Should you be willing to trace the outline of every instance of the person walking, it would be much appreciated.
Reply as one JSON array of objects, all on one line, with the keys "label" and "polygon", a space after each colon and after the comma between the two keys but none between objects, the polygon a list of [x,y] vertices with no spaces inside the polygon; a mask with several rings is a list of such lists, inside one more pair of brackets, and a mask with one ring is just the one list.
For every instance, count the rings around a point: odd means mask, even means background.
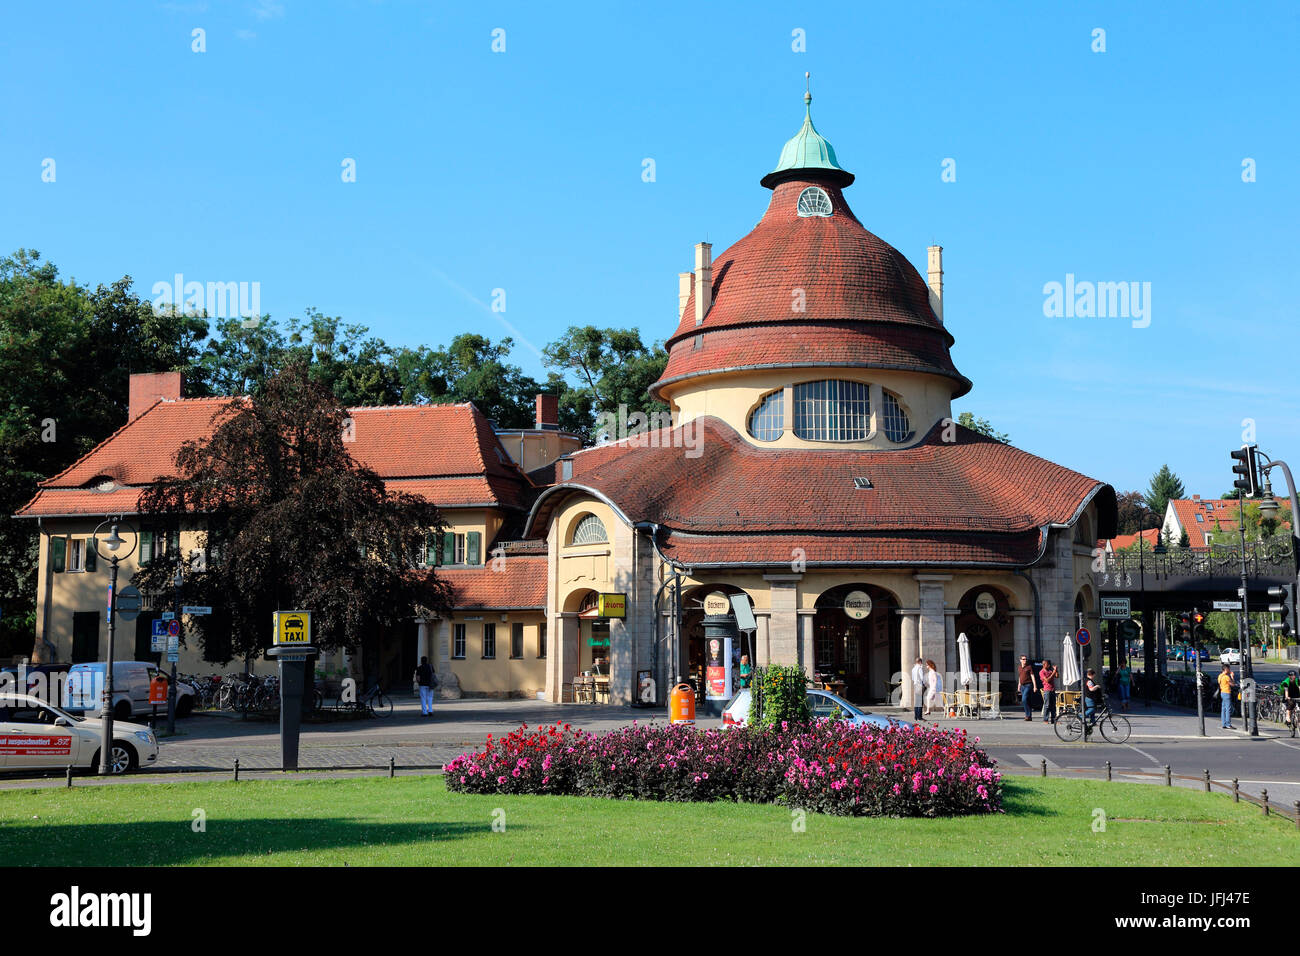
[{"label": "person walking", "polygon": [[431,716],[433,707],[433,692],[436,685],[436,678],[427,656],[423,656],[416,670],[416,678],[419,688],[422,716]]},{"label": "person walking", "polygon": [[943,680],[933,660],[929,658],[926,662],[926,691],[924,716],[928,717],[935,707],[937,700],[942,707]]},{"label": "person walking", "polygon": [[918,723],[924,721],[922,712],[926,687],[926,679],[923,659],[918,656],[915,660],[910,676],[913,687],[913,700],[914,720]]},{"label": "person walking", "polygon": [[1039,674],[1044,701],[1043,716],[1043,721],[1055,724],[1057,719],[1056,696],[1056,682],[1059,677],[1059,670],[1050,659],[1045,659]]},{"label": "person walking", "polygon": [[1121,704],[1121,710],[1125,712],[1129,710],[1129,704],[1131,688],[1131,670],[1127,661],[1124,661],[1118,671],[1116,688]]},{"label": "person walking", "polygon": [[1025,721],[1032,721],[1033,695],[1037,690],[1037,680],[1026,655],[1021,655],[1018,671],[1018,677],[1017,692],[1023,704]]},{"label": "person walking", "polygon": [[1217,679],[1221,701],[1221,729],[1235,729],[1231,724],[1233,691],[1237,686],[1237,682],[1232,674],[1230,666],[1224,663]]}]

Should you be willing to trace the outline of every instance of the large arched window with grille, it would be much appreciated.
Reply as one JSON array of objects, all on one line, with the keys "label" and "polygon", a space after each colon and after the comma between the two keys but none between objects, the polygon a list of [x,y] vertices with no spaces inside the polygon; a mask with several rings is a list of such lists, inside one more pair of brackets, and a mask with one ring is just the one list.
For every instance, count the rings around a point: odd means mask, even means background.
[{"label": "large arched window with grille", "polygon": [[587,514],[575,526],[570,544],[576,545],[605,543],[609,542],[606,529],[602,521],[595,514]]},{"label": "large arched window with grille", "polygon": [[853,441],[866,439],[870,433],[870,413],[869,384],[842,380],[822,380],[795,385],[793,389],[794,407],[794,432],[798,437],[814,441]]},{"label": "large arched window with grille", "polygon": [[749,419],[749,432],[755,438],[762,441],[773,441],[779,438],[784,430],[784,390],[778,390],[766,396],[752,412]]},{"label": "large arched window with grille", "polygon": [[891,442],[903,442],[911,438],[913,433],[909,418],[896,397],[892,393],[884,392],[882,397],[883,411],[883,429],[886,436]]}]

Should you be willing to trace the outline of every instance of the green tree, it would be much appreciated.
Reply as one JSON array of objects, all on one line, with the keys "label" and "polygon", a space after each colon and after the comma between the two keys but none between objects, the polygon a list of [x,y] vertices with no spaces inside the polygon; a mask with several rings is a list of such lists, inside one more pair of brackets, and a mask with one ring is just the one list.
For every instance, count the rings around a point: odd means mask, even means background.
[{"label": "green tree", "polygon": [[454,337],[446,348],[400,349],[395,356],[396,378],[402,402],[414,403],[472,402],[501,428],[526,428],[534,425],[535,397],[542,389],[537,382],[508,361],[514,343],[509,336],[494,344],[488,337],[475,333],[463,333]]},{"label": "green tree", "polygon": [[1169,500],[1180,499],[1185,498],[1185,489],[1183,483],[1172,471],[1167,464],[1163,464],[1159,470],[1153,475],[1148,489],[1144,497],[1153,514],[1163,521]]},{"label": "green tree", "polygon": [[563,378],[567,388],[559,392],[562,410],[566,407],[577,413],[586,413],[588,420],[575,422],[569,427],[585,437],[590,437],[597,417],[603,414],[618,415],[622,405],[629,414],[639,412],[646,416],[660,416],[669,409],[665,403],[650,398],[648,388],[662,376],[668,354],[659,341],[645,345],[636,329],[569,327],[562,336],[543,349],[543,360],[547,367],[556,370]]},{"label": "green tree", "polygon": [[[272,611],[301,608],[313,611],[314,642],[326,649],[344,647],[373,649],[383,635],[418,613],[432,613],[447,606],[447,589],[419,559],[428,553],[443,525],[437,507],[424,499],[388,491],[379,476],[351,459],[344,442],[346,409],[324,384],[313,380],[310,366],[301,359],[291,361],[254,397],[231,405],[207,440],[187,442],[177,453],[174,476],[155,483],[141,495],[141,523],[154,530],[182,528],[200,520],[209,557],[205,568],[186,575],[183,600],[220,609],[214,616],[195,620],[205,658],[220,661],[253,655],[269,645]],[[175,564],[156,560],[135,575],[143,590],[172,601]]]},{"label": "green tree", "polygon": [[970,429],[1004,444],[1010,444],[1010,434],[997,431],[986,418],[976,418],[971,412],[965,411],[958,416],[957,423],[966,428]]}]

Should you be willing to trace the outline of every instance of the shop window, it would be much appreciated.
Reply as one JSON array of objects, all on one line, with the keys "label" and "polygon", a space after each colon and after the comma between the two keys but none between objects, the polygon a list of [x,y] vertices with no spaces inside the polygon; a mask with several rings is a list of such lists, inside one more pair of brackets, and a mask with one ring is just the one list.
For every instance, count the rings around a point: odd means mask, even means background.
[{"label": "shop window", "polygon": [[485,659],[495,659],[496,655],[496,627],[495,623],[485,623],[483,629],[483,634],[482,657]]},{"label": "shop window", "polygon": [[452,624],[452,658],[464,660],[466,656],[466,625],[462,623]]},{"label": "shop window", "polygon": [[883,429],[886,436],[892,442],[901,443],[911,438],[913,434],[909,419],[898,400],[892,393],[883,392]]},{"label": "shop window", "polygon": [[575,545],[605,543],[609,542],[606,529],[602,521],[595,514],[588,514],[577,523],[572,536],[571,544]]},{"label": "shop window", "polygon": [[752,412],[749,419],[748,428],[751,435],[761,441],[773,441],[779,438],[784,430],[784,388],[767,395]]},{"label": "shop window", "polygon": [[794,385],[794,431],[797,436],[808,440],[833,442],[865,440],[870,433],[870,413],[869,386],[863,383],[841,380],[823,380]]}]

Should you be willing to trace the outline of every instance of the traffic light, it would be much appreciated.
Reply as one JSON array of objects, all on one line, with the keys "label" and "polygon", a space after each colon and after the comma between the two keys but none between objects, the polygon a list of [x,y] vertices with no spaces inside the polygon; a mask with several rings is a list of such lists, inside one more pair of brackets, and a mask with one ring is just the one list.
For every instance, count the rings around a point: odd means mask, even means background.
[{"label": "traffic light", "polygon": [[1280,633],[1281,637],[1287,637],[1292,631],[1295,620],[1295,585],[1288,585],[1270,588],[1268,592],[1270,599],[1281,599],[1281,603],[1271,603],[1268,609],[1270,613],[1280,615],[1280,620],[1270,621],[1270,628]]},{"label": "traffic light", "polygon": [[1179,640],[1185,642],[1190,642],[1192,635],[1191,614],[1184,612],[1180,614],[1179,635]]},{"label": "traffic light", "polygon": [[1206,616],[1204,612],[1194,611],[1192,617],[1192,636],[1194,641],[1199,642],[1203,639],[1203,626]]},{"label": "traffic light", "polygon": [[1232,469],[1233,473],[1239,476],[1234,482],[1234,487],[1242,492],[1245,497],[1254,497],[1258,494],[1260,486],[1256,447],[1251,445],[1244,445],[1238,450],[1233,451],[1229,454],[1235,463]]}]

